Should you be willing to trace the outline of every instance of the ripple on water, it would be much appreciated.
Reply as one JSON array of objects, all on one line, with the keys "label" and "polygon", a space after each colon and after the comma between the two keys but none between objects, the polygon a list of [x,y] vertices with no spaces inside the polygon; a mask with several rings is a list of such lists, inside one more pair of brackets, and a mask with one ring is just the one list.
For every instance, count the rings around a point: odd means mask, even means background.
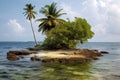
[{"label": "ripple on water", "polygon": [[5,47],[2,48],[4,49],[12,49],[14,47],[7,46]]},{"label": "ripple on water", "polygon": [[118,75],[112,74],[108,75],[102,77],[103,79],[104,80],[120,80],[120,75],[116,74]]}]

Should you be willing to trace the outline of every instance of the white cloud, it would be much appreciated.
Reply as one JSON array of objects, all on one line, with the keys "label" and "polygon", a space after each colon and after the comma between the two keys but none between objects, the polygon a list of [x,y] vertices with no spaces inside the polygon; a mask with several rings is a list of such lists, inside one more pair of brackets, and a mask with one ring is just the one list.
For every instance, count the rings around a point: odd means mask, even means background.
[{"label": "white cloud", "polygon": [[75,9],[71,8],[73,7],[69,5],[66,5],[66,3],[62,2],[60,5],[63,9],[65,13],[67,13],[66,17],[67,16],[66,18],[71,18],[69,19],[74,20],[74,17],[79,16],[80,16],[80,13],[79,13],[73,10]]},{"label": "white cloud", "polygon": [[11,19],[13,20],[9,20],[8,24],[12,29],[13,31],[17,33],[21,33],[25,31],[25,28],[20,25],[20,23],[18,23],[16,19]]},{"label": "white cloud", "polygon": [[[112,1],[108,0],[101,0],[97,2],[98,4],[96,8],[96,11],[92,11],[94,12],[98,14],[99,15],[94,15],[94,14],[90,16],[100,17],[98,18],[101,20],[97,21],[99,19],[95,18],[95,22],[93,23],[98,23],[94,25],[96,26],[100,24],[100,26],[96,28],[97,27],[93,27],[95,32],[97,35],[100,34],[102,39],[104,39],[101,41],[120,41],[120,38],[118,38],[120,33],[120,22],[119,18],[120,20],[120,14],[119,16],[120,12],[120,9],[119,11],[120,7],[120,3],[117,3],[118,0],[114,1],[110,0]],[[105,34],[102,34],[103,33]]]},{"label": "white cloud", "polygon": [[96,33],[98,33],[98,35],[104,35],[106,32],[106,28],[103,26],[105,25],[99,24],[95,26],[94,26],[92,30]]},{"label": "white cloud", "polygon": [[106,7],[106,3],[101,0],[102,1],[98,1],[100,2],[100,6],[102,7]]}]

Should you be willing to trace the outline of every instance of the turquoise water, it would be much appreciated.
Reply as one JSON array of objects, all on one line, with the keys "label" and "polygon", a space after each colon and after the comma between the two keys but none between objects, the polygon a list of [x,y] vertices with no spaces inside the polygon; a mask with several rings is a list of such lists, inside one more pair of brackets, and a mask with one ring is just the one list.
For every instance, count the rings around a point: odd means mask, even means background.
[{"label": "turquoise water", "polygon": [[67,64],[45,63],[30,61],[29,57],[27,56],[23,59],[16,61],[10,61],[6,59],[6,54],[9,50],[24,49],[29,47],[33,47],[34,42],[0,42],[0,80],[120,80],[120,43],[110,43],[96,42],[86,43],[82,45],[77,45],[78,48],[86,48],[93,49],[104,50],[109,52],[109,54],[105,54],[105,55],[99,58],[99,60],[94,61],[87,63],[79,64],[81,63]]}]

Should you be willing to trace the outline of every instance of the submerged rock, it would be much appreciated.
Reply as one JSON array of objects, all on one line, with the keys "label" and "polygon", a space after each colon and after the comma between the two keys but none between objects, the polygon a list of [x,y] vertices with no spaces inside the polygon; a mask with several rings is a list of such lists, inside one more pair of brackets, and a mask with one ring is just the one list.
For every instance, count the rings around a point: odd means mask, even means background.
[{"label": "submerged rock", "polygon": [[42,59],[38,58],[40,57],[35,56],[31,57],[31,60],[34,61],[40,61]]},{"label": "submerged rock", "polygon": [[108,54],[110,52],[104,51],[100,51],[100,53],[104,54]]},{"label": "submerged rock", "polygon": [[103,79],[108,80],[120,80],[120,75],[107,75],[103,77]]}]

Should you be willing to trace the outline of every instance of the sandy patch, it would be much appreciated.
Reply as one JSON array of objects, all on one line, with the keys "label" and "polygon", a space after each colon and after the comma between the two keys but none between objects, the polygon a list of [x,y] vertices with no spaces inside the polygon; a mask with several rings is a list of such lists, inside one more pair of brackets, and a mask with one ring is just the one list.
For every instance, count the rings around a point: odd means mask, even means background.
[{"label": "sandy patch", "polygon": [[74,57],[77,58],[77,57],[81,58],[85,58],[85,56],[83,55],[74,55],[69,53],[73,53],[75,51],[47,51],[45,52],[39,52],[35,55],[39,57],[53,58],[70,58]]}]

